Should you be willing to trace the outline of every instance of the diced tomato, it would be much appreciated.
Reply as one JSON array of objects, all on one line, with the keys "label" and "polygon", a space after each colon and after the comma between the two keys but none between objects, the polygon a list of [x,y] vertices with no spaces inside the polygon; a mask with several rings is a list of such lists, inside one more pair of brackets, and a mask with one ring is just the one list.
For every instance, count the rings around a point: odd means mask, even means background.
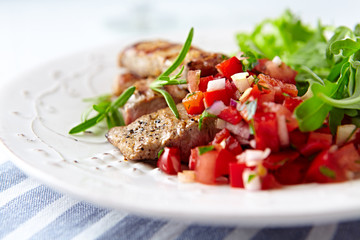
[{"label": "diced tomato", "polygon": [[264,167],[271,170],[275,170],[281,167],[285,164],[290,161],[292,161],[299,157],[300,154],[296,151],[292,150],[286,150],[275,153],[271,153],[265,160],[264,158],[263,165]]},{"label": "diced tomato", "polygon": [[240,60],[236,57],[235,56],[228,59],[217,65],[216,66],[217,70],[227,78],[230,79],[233,74],[238,73],[243,71],[242,64]]},{"label": "diced tomato", "polygon": [[244,188],[243,179],[243,173],[246,168],[246,167],[245,163],[239,163],[233,162],[235,163],[230,163],[229,170],[230,168],[230,183],[231,187],[242,188]]},{"label": "diced tomato", "polygon": [[228,95],[229,96],[234,99],[238,99],[240,97],[240,93],[237,88],[235,84],[231,81],[227,79],[225,83],[225,87]]},{"label": "diced tomato", "polygon": [[264,86],[265,87],[272,91],[275,91],[275,102],[280,103],[284,102],[285,96],[283,95],[287,95],[291,97],[296,97],[298,93],[298,91],[295,85],[294,84],[284,83],[283,82],[279,80],[263,74],[259,74],[258,77],[259,78],[258,85]]},{"label": "diced tomato", "polygon": [[218,155],[216,163],[216,169],[215,173],[216,177],[227,175],[229,174],[229,164],[237,161],[234,154],[225,149],[221,149],[219,150],[218,151]]},{"label": "diced tomato", "polygon": [[212,76],[209,76],[205,77],[201,77],[200,80],[199,86],[199,90],[203,92],[206,92],[208,83],[209,81],[214,80],[214,77]]},{"label": "diced tomato", "polygon": [[157,163],[157,166],[164,172],[171,175],[174,175],[181,171],[181,166],[180,151],[178,148],[172,147],[165,147],[164,150],[160,156]]},{"label": "diced tomato", "polygon": [[198,158],[198,148],[193,148],[192,150],[191,148],[191,153],[189,158],[189,162],[188,165],[190,170],[195,170],[196,164],[196,162]]},{"label": "diced tomato", "polygon": [[300,149],[300,153],[304,155],[305,156],[309,156],[313,154],[321,151],[330,147],[332,143],[332,135],[327,133],[310,132],[306,144]]},{"label": "diced tomato", "polygon": [[360,172],[360,157],[359,153],[355,147],[353,143],[349,143],[339,149],[332,154],[340,166],[342,168],[347,170],[356,172]]},{"label": "diced tomato", "polygon": [[[196,176],[195,179],[198,182],[211,185],[217,183],[217,178],[221,176],[229,174],[229,164],[232,162],[236,162],[236,157],[227,150],[215,147],[213,150],[204,153],[200,155],[199,152],[196,160],[195,171]],[[198,152],[201,147],[197,147],[196,149]]]},{"label": "diced tomato", "polygon": [[252,97],[255,99],[257,99],[259,109],[260,108],[261,108],[263,103],[266,102],[272,102],[274,101],[275,93],[276,92],[272,91],[266,87],[262,86],[263,85],[254,84],[250,93],[250,97]]},{"label": "diced tomato", "polygon": [[261,189],[262,190],[276,189],[281,187],[281,185],[275,178],[272,173],[268,173],[263,177],[261,179],[261,184],[262,182]]},{"label": "diced tomato", "polygon": [[277,169],[274,173],[274,175],[277,181],[281,184],[285,185],[289,185],[300,184],[304,182],[305,176],[309,167],[310,163],[308,159],[304,157],[300,157],[286,162],[283,166]]},{"label": "diced tomato", "polygon": [[225,149],[232,153],[232,154],[236,156],[237,155],[241,153],[242,153],[243,149],[242,149],[241,145],[238,140],[231,136],[229,136],[225,141]]},{"label": "diced tomato", "polygon": [[222,102],[226,105],[229,105],[230,101],[230,97],[227,93],[226,89],[222,89],[218,90],[207,92],[204,93],[205,106],[208,107],[209,107],[216,101],[224,101]]},{"label": "diced tomato", "polygon": [[203,102],[204,96],[204,94],[200,91],[196,91],[192,93],[189,93],[182,101],[182,102],[188,114],[193,115],[197,114],[201,114],[205,109],[204,100]]},{"label": "diced tomato", "polygon": [[307,141],[309,134],[308,132],[301,132],[301,131],[297,129],[298,130],[293,131],[289,133],[290,143],[294,148],[298,149],[298,150],[303,148],[305,145]]},{"label": "diced tomato", "polygon": [[276,114],[274,113],[269,112],[267,113],[256,113],[254,117],[255,139],[256,143],[256,147],[257,149],[266,150],[264,149],[269,148],[274,152],[278,152],[280,146],[278,132],[278,128]]},{"label": "diced tomato", "polygon": [[222,110],[218,116],[220,118],[232,124],[237,124],[241,122],[242,118],[239,112],[235,107],[229,106]]},{"label": "diced tomato", "polygon": [[212,142],[213,145],[218,144],[219,144],[224,140],[231,135],[229,130],[225,128],[223,129],[215,135],[215,136]]},{"label": "diced tomato", "polygon": [[332,182],[341,182],[347,180],[345,172],[334,159],[334,158],[330,152],[329,149],[326,149],[316,156],[316,157],[311,164],[306,174],[305,179],[306,182],[329,183]]},{"label": "diced tomato", "polygon": [[224,149],[228,150],[231,153],[236,156],[242,152],[242,148],[240,144],[237,139],[236,139],[232,136],[231,135],[229,130],[225,128],[223,129],[215,135],[214,139],[212,142],[213,145],[220,144],[223,146],[222,142],[224,141],[225,145]]},{"label": "diced tomato", "polygon": [[278,118],[283,115],[285,116],[286,124],[288,132],[290,132],[298,128],[298,123],[294,116],[293,117],[293,113],[284,106],[283,105],[272,102],[268,102],[264,104],[263,105],[263,111],[266,112],[271,112],[276,113],[276,114]]},{"label": "diced tomato", "polygon": [[[195,162],[196,162],[195,169],[195,181],[198,182],[205,184],[211,185],[216,184],[216,180],[217,176],[215,176],[216,161],[218,156],[218,153],[216,149],[213,150],[202,154],[202,155],[198,154],[198,157]],[[196,148],[197,152],[199,148],[199,147]]]},{"label": "diced tomato", "polygon": [[291,97],[287,98],[286,97],[283,103],[284,106],[292,112],[293,112],[296,107],[301,103],[304,101],[298,97],[293,98]]},{"label": "diced tomato", "polygon": [[280,66],[270,60],[266,59],[259,59],[258,61],[258,65],[255,66],[254,70],[257,72],[263,73],[280,80],[285,83],[295,84],[295,78],[297,74],[297,72],[285,64],[283,62]]}]

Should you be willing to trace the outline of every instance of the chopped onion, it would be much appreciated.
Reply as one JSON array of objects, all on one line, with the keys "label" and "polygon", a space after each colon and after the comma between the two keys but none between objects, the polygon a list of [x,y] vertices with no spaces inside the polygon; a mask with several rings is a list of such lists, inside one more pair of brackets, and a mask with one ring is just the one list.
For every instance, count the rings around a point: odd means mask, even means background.
[{"label": "chopped onion", "polygon": [[250,149],[246,150],[242,153],[236,157],[238,161],[247,164],[245,165],[249,167],[253,166],[256,166],[261,163],[262,163],[262,161],[270,155],[271,151],[268,147],[264,151],[260,150],[254,150]]},{"label": "chopped onion", "polygon": [[336,139],[336,145],[341,145],[347,142],[347,141],[351,141],[355,139],[356,134],[355,133],[356,127],[357,129],[356,125],[352,124],[344,124],[346,125],[342,125],[338,126],[337,130]]},{"label": "chopped onion", "polygon": [[221,101],[215,101],[210,107],[205,110],[209,113],[217,116],[218,115],[226,108],[226,105]]},{"label": "chopped onion", "polygon": [[278,134],[281,147],[282,146],[288,146],[289,144],[289,136],[286,123],[286,119],[285,115],[279,115],[281,116],[277,116]]},{"label": "chopped onion", "polygon": [[249,77],[248,78],[249,74],[248,72],[240,72],[242,73],[237,73],[231,76],[232,79],[234,83],[238,90],[242,93],[251,86],[254,80],[255,79],[251,76]]},{"label": "chopped onion", "polygon": [[250,94],[252,90],[252,88],[250,87],[248,88],[247,88],[241,96],[239,100],[239,101],[243,103],[247,101],[250,96]]},{"label": "chopped onion", "polygon": [[230,100],[230,106],[237,108],[238,102],[232,98]]},{"label": "chopped onion", "polygon": [[232,133],[236,136],[237,136],[243,139],[249,139],[250,135],[250,131],[249,127],[247,123],[243,121],[239,122],[241,123],[235,124],[236,125],[226,122],[225,127]]},{"label": "chopped onion", "polygon": [[280,66],[282,63],[282,61],[279,56],[275,56],[272,61],[272,62],[278,66]]},{"label": "chopped onion", "polygon": [[[246,190],[250,190],[254,191],[261,190],[261,184],[260,177],[258,176],[256,171],[248,169],[245,169],[242,176],[244,187]],[[253,175],[253,177],[251,178],[249,177]]]},{"label": "chopped onion", "polygon": [[218,118],[216,121],[216,128],[219,129],[223,129],[227,126],[226,125],[227,122],[223,120]]},{"label": "chopped onion", "polygon": [[220,78],[222,79],[218,79],[212,80],[208,82],[207,91],[213,91],[218,90],[225,89],[225,88],[226,79],[224,78]]}]

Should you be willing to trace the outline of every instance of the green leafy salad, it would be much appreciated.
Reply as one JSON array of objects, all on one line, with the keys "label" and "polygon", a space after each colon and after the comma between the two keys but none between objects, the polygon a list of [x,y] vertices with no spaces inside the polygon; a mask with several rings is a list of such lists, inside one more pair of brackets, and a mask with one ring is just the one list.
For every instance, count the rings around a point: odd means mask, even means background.
[{"label": "green leafy salad", "polygon": [[321,127],[329,114],[329,126],[334,135],[339,124],[345,119],[359,127],[360,121],[360,24],[356,25],[353,30],[344,26],[336,27],[322,25],[320,20],[315,28],[303,23],[300,19],[287,9],[283,15],[275,19],[267,19],[256,25],[254,31],[250,33],[237,33],[236,38],[239,46],[248,58],[250,64],[256,64],[257,59],[262,58],[272,59],[277,56],[284,62],[298,72],[296,80],[299,93],[305,100],[294,112],[299,124],[300,131],[312,131]]}]

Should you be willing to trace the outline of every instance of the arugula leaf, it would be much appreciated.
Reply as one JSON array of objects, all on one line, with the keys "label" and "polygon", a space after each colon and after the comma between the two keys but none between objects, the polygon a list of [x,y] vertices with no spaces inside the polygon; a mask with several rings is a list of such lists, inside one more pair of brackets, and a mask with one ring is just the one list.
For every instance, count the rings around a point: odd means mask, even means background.
[{"label": "arugula leaf", "polygon": [[306,100],[297,107],[294,112],[299,124],[299,129],[302,131],[313,131],[319,128],[323,125],[324,121],[332,107],[324,102],[323,100],[318,97],[318,94],[326,93],[327,95],[331,96],[336,93],[337,85],[326,80],[324,86],[317,83],[312,84],[311,89],[314,95],[314,96]]}]

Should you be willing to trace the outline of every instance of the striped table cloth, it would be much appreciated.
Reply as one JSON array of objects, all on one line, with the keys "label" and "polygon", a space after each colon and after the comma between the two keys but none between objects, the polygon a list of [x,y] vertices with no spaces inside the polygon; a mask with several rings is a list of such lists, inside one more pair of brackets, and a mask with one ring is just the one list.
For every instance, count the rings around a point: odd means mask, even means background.
[{"label": "striped table cloth", "polygon": [[272,228],[246,228],[239,226],[214,226],[180,222],[164,219],[154,219],[138,216],[123,212],[101,208],[88,203],[76,200],[66,195],[60,194],[26,175],[7,159],[2,159],[0,163],[0,239],[111,239],[159,239],[163,240],[178,239],[234,239],[255,240],[268,239],[305,240],[329,240],[360,239],[360,220],[315,226],[284,227]]}]

